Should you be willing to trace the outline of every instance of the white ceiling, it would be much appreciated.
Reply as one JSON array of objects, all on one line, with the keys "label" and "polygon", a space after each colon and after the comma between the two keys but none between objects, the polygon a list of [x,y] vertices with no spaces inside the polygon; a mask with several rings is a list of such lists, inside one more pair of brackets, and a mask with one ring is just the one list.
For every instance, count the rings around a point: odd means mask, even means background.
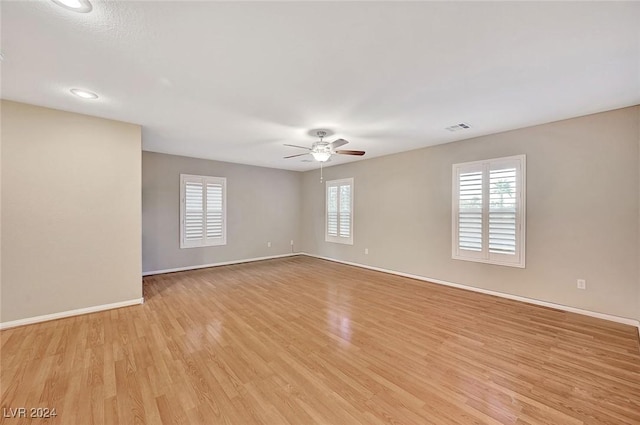
[{"label": "white ceiling", "polygon": [[[143,149],[153,151],[295,170],[315,169],[319,164],[281,157],[300,152],[282,143],[309,145],[315,140],[307,134],[311,128],[327,127],[351,142],[343,148],[367,150],[366,158],[633,105],[640,103],[640,3],[512,2],[151,2],[93,2],[93,11],[85,15],[69,11],[48,0],[1,2],[2,98],[141,124],[143,128]],[[100,100],[84,101],[69,94],[71,87],[86,88],[100,94]],[[444,128],[462,121],[473,128],[453,133]],[[360,159],[356,157],[334,157],[333,164]]]}]

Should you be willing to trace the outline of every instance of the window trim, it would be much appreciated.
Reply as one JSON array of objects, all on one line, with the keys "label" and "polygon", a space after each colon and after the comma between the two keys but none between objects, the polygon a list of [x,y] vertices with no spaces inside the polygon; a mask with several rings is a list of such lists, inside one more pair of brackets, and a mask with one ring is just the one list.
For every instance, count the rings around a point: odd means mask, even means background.
[{"label": "window trim", "polygon": [[[180,225],[180,249],[197,248],[226,245],[227,241],[227,181],[226,177],[220,177],[196,175],[184,174],[180,174]],[[185,229],[186,185],[187,181],[196,181],[199,180],[203,183],[203,205],[206,205],[206,187],[207,183],[211,183],[222,184],[222,237],[213,239],[207,240],[206,235],[206,230],[203,234],[203,238],[198,241],[185,241]],[[206,206],[203,218],[206,220]]]},{"label": "window trim", "polygon": [[[452,259],[521,268],[525,268],[526,234],[526,154],[503,157],[470,162],[453,164],[452,169]],[[490,187],[483,184],[483,242],[485,234],[487,247],[478,253],[470,251],[465,255],[461,255],[458,243],[459,223],[459,188],[458,173],[461,168],[467,169],[474,168],[483,169],[483,182],[495,164],[517,162],[519,167],[516,177],[517,190],[517,202],[518,208],[516,214],[517,227],[516,232],[516,245],[518,252],[517,261],[505,261],[506,255],[493,253],[493,259],[489,252],[488,243],[489,232],[488,234],[489,193]]]},{"label": "window trim", "polygon": [[[325,188],[325,242],[340,243],[340,244],[353,245],[354,235],[354,178],[345,178],[342,179],[326,181]],[[350,212],[349,216],[350,222],[350,233],[348,238],[337,236],[330,236],[328,230],[329,215],[328,206],[329,188],[335,186],[339,187],[346,184],[350,185]],[[340,215],[338,205],[338,218]],[[340,226],[338,220],[338,230]]]}]

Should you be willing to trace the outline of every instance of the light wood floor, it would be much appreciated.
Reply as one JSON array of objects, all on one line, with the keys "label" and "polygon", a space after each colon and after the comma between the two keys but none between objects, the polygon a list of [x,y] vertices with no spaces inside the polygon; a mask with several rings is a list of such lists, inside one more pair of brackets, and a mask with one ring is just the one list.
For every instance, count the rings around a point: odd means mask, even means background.
[{"label": "light wood floor", "polygon": [[290,425],[469,424],[640,424],[640,352],[636,328],[596,319],[304,257],[290,258],[144,278],[146,304],[142,305],[1,331],[1,408],[38,407],[56,408],[58,416],[52,421],[0,418],[5,424],[239,424]]}]

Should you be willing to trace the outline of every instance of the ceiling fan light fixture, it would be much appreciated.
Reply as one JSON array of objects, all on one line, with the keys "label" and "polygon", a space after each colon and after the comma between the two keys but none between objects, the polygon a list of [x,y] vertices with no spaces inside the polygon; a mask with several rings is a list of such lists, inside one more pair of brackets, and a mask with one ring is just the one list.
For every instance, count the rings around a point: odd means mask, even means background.
[{"label": "ceiling fan light fixture", "polygon": [[325,162],[330,158],[331,154],[330,152],[322,151],[320,152],[311,152],[311,154],[317,162]]}]

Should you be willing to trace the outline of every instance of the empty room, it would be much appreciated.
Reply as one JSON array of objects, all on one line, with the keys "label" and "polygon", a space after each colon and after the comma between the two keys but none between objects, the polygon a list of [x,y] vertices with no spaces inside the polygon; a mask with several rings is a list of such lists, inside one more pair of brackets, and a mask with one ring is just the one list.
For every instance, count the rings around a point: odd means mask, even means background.
[{"label": "empty room", "polygon": [[4,0],[0,1],[0,424],[121,425],[429,425],[640,425],[640,2],[194,1]]}]

